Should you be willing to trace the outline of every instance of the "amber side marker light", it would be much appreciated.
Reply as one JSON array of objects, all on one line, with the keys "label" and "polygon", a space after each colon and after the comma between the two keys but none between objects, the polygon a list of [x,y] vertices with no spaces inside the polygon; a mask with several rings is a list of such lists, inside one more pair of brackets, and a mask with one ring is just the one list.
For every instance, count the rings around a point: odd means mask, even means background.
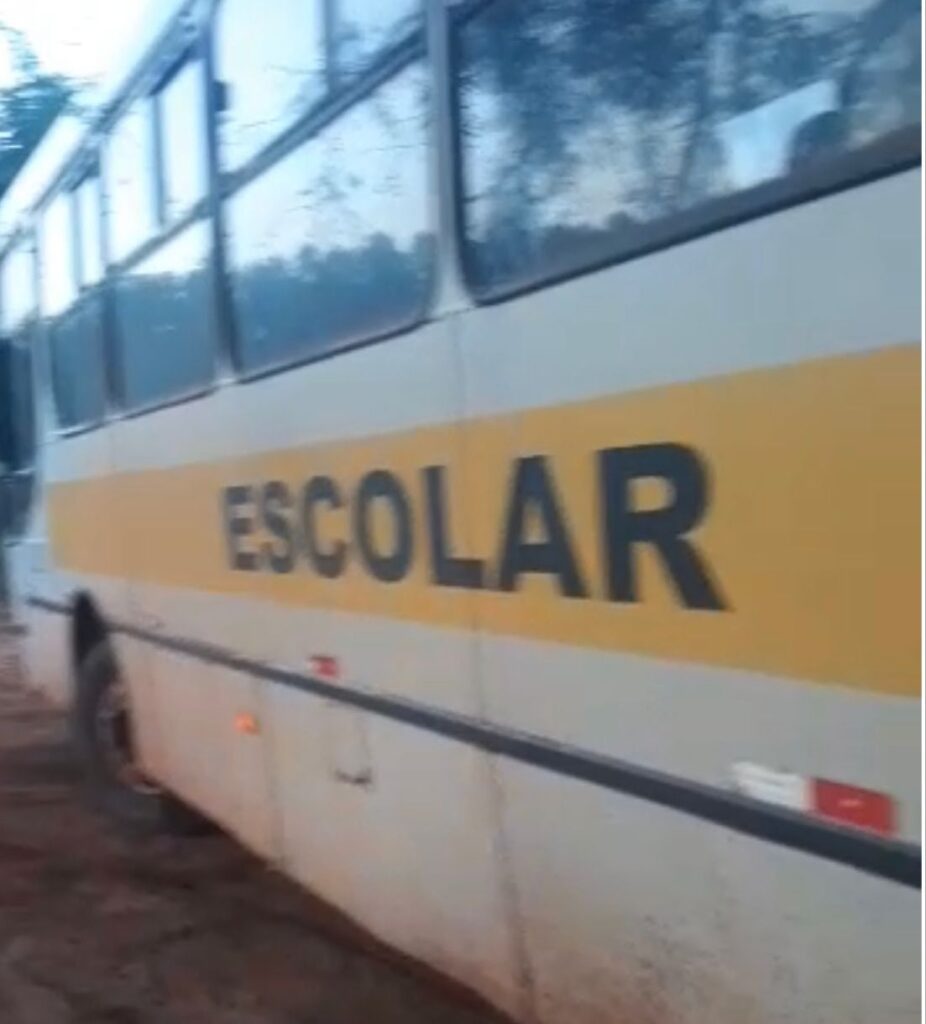
[{"label": "amber side marker light", "polygon": [[259,725],[256,717],[248,713],[240,713],[235,716],[234,725],[236,732],[242,735],[255,735],[259,733]]}]

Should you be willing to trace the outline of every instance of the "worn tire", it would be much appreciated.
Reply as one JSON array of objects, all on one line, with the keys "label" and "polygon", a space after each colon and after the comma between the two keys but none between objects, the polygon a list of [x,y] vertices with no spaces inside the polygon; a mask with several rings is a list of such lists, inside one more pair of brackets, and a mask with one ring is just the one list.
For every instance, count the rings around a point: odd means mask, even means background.
[{"label": "worn tire", "polygon": [[107,756],[98,724],[103,701],[119,679],[119,669],[110,644],[104,640],[97,643],[84,657],[78,665],[72,721],[75,746],[89,797],[98,808],[117,825],[134,835],[147,836],[162,834],[185,835],[199,834],[209,830],[209,825],[203,818],[171,796],[154,788],[144,790],[130,785],[120,778]]}]

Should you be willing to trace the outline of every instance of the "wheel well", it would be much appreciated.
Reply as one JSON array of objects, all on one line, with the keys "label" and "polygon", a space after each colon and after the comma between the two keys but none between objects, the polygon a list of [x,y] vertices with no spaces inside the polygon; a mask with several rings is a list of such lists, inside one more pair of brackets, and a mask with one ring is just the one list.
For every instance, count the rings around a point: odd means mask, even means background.
[{"label": "wheel well", "polygon": [[108,633],[104,620],[91,597],[85,593],[79,593],[75,601],[72,617],[72,653],[73,663],[76,668],[92,648],[107,637]]}]

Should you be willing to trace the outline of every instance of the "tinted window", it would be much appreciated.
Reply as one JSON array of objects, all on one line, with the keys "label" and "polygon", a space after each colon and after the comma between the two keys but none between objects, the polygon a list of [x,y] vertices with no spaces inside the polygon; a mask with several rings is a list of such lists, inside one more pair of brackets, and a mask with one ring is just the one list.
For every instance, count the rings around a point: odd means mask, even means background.
[{"label": "tinted window", "polygon": [[848,154],[917,122],[920,101],[919,14],[918,0],[745,0],[730,5],[698,0],[507,0],[489,5],[458,27],[466,241],[471,278],[478,291],[501,291],[618,255],[729,216],[729,197],[778,181],[789,196],[798,197],[811,169],[845,181]]},{"label": "tinted window", "polygon": [[14,341],[0,340],[0,475],[6,470],[18,470],[30,468],[34,462],[35,433],[30,332],[22,332]]},{"label": "tinted window", "polygon": [[80,280],[82,285],[89,286],[99,281],[103,274],[103,264],[101,246],[100,195],[99,178],[96,174],[85,179],[74,191],[75,213],[78,231],[80,266]]},{"label": "tinted window", "polygon": [[66,429],[98,423],[103,417],[105,383],[102,324],[99,299],[88,296],[78,302],[78,253],[82,251],[75,229],[81,212],[79,200],[73,193],[62,193],[54,199],[43,215],[41,241],[42,312],[48,332],[52,385],[59,425]]},{"label": "tinted window", "polygon": [[211,233],[205,224],[197,223],[119,277],[116,283],[116,314],[121,393],[125,405],[130,408],[144,407],[201,390],[211,381],[214,358],[211,330],[211,291],[207,269]]},{"label": "tinted window", "polygon": [[14,435],[14,415],[12,407],[13,383],[13,372],[11,346],[7,339],[0,335],[0,534],[3,528],[2,485],[3,474],[13,465],[16,458]]},{"label": "tinted window", "polygon": [[229,86],[228,107],[220,121],[220,140],[223,165],[230,168],[238,167],[267,143],[325,92],[325,51],[321,0],[262,0],[256,7],[253,0],[223,0],[219,11],[216,36],[217,76]]},{"label": "tinted window", "polygon": [[206,164],[206,135],[204,105],[204,90],[201,64],[195,61],[185,64],[158,93],[158,104],[162,153],[164,213],[166,220],[171,221],[186,213],[205,193],[207,177]]},{"label": "tinted window", "polygon": [[0,341],[0,534],[19,535],[25,530],[35,486],[34,466],[36,447],[31,354],[28,333],[24,332],[10,344]]},{"label": "tinted window", "polygon": [[421,68],[414,67],[401,74],[238,193],[229,203],[230,255],[241,364],[246,371],[291,361],[407,325],[419,315],[426,299],[430,260],[430,233],[427,214],[425,82]]},{"label": "tinted window", "polygon": [[109,230],[110,252],[113,260],[120,261],[151,236],[155,226],[153,139],[150,100],[140,100],[125,113],[116,125],[108,144],[106,163],[106,182],[109,198]]},{"label": "tinted window", "polygon": [[48,331],[50,348],[52,385],[59,425],[66,429],[99,423],[103,418],[105,407],[105,376],[101,300],[98,293],[86,297],[66,314],[62,314],[49,324]]},{"label": "tinted window", "polygon": [[34,464],[35,452],[35,419],[31,348],[31,331],[26,336],[19,338],[19,344],[14,344],[11,350],[12,364],[11,368],[14,436],[14,468],[21,469],[29,468]]},{"label": "tinted window", "polygon": [[374,4],[368,0],[335,0],[338,38],[338,60],[343,70],[352,71],[363,69],[375,54],[402,39],[421,24],[422,13],[420,0],[378,0]]}]

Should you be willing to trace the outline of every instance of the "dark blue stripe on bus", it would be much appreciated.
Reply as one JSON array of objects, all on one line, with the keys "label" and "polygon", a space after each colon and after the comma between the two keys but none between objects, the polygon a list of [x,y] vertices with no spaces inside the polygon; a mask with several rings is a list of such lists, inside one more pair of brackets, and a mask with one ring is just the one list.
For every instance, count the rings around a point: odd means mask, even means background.
[{"label": "dark blue stripe on bus", "polygon": [[[132,625],[109,623],[112,631],[175,653],[240,672],[436,734],[495,755],[655,804],[748,836],[835,862],[915,889],[922,888],[922,853],[920,847],[845,828],[730,792],[530,734],[506,728],[397,697],[361,691],[326,682],[303,673],[241,656],[220,647],[192,639],[156,634]],[[27,601],[32,607],[70,615],[70,605],[33,596]]]}]

